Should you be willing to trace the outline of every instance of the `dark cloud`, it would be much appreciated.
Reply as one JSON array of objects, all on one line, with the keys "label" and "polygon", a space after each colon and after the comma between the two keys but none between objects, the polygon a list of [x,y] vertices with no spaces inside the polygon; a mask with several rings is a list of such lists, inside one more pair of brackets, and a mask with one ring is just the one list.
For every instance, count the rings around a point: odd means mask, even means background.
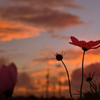
[{"label": "dark cloud", "polygon": [[[13,39],[17,39],[33,37],[39,36],[41,31],[44,31],[50,33],[55,32],[55,30],[62,29],[64,29],[78,25],[83,25],[84,23],[85,22],[81,21],[80,17],[76,15],[64,12],[63,10],[70,8],[71,9],[79,9],[83,8],[75,4],[76,0],[6,0],[2,3],[1,4],[3,5],[0,5],[0,23],[2,23],[0,27],[0,33],[2,33],[0,36],[0,41],[9,41]],[[68,38],[69,37],[53,35],[52,38],[56,38],[63,39],[67,40]],[[26,35],[23,35],[24,34]]]},{"label": "dark cloud", "polygon": [[32,80],[29,75],[30,74],[28,74],[24,72],[20,73],[18,75],[18,81],[16,85],[16,87],[19,87],[29,89],[37,89],[35,88],[34,88],[34,84],[32,84]]},{"label": "dark cloud", "polygon": [[95,72],[95,79],[96,79],[100,80],[100,63],[96,63],[92,64],[86,67],[85,69],[85,73],[88,75],[87,73],[91,72],[91,73]]},{"label": "dark cloud", "polygon": [[63,8],[81,8],[78,6],[74,5],[74,0],[69,0],[71,1],[67,0],[68,1],[64,0],[45,0],[47,1],[43,0],[27,0],[29,1],[25,0],[10,0],[11,2],[20,3],[20,5],[9,6],[4,8],[2,6],[0,9],[1,12],[0,15],[2,19],[6,19],[11,21],[15,21],[15,22],[17,21],[22,22],[28,24],[30,24],[36,27],[48,28],[50,29],[71,27],[77,25],[84,24],[84,22],[80,21],[80,17],[77,16],[69,13],[66,13],[59,11]]},{"label": "dark cloud", "polygon": [[68,81],[66,79],[62,84],[62,86],[68,86]]},{"label": "dark cloud", "polygon": [[50,79],[51,84],[54,84],[52,85],[57,84],[58,80],[59,79],[55,76],[54,76],[50,77]]},{"label": "dark cloud", "polygon": [[20,20],[20,21],[32,24],[35,24],[33,25],[40,27],[38,26],[43,27],[47,28],[45,27],[50,28],[61,28],[68,27],[76,25],[83,24],[83,22],[77,20],[79,20],[79,17],[69,14],[62,13],[56,12],[52,12],[51,14],[47,15],[45,15],[33,18],[34,17],[28,18],[15,18],[15,20]]},{"label": "dark cloud", "polygon": [[57,64],[57,65],[55,66],[59,68],[63,66],[61,64]]},{"label": "dark cloud", "polygon": [[37,16],[33,16],[33,12],[31,15],[23,14],[23,16],[20,15],[20,9],[16,12],[17,11],[13,9],[15,8],[10,8],[14,10],[11,12],[12,11],[8,9],[4,10],[3,14],[4,13],[3,15],[2,13],[2,17],[6,19],[11,20],[23,22],[27,24],[30,24],[36,27],[47,28],[60,28],[71,27],[77,25],[83,24],[83,22],[78,20],[80,20],[80,19],[79,17],[71,14],[63,13],[56,11],[52,11],[48,14],[47,12],[47,15],[44,11],[43,13],[45,14]]},{"label": "dark cloud", "polygon": [[[100,63],[93,63],[95,64],[91,64],[85,67],[84,70],[85,75],[87,75],[88,77],[89,73],[90,71],[91,73],[91,74],[95,72],[94,78],[92,79],[97,80],[98,80],[99,83],[100,81]],[[73,90],[74,90],[78,91],[76,90],[80,90],[81,80],[81,69],[77,69],[75,70],[74,70],[71,76],[71,81]],[[84,83],[83,88],[84,92],[85,90],[89,90],[89,86],[88,81],[87,83],[85,77],[84,79]],[[75,92],[75,91],[74,91],[74,92]]]},{"label": "dark cloud", "polygon": [[66,74],[67,73],[61,72],[60,71],[59,76],[65,76]]}]

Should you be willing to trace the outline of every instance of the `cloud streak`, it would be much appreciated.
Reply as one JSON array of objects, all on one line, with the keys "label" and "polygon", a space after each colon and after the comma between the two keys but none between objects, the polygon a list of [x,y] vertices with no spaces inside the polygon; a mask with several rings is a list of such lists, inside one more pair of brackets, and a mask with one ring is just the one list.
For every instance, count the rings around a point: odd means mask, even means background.
[{"label": "cloud streak", "polygon": [[[17,21],[22,22],[26,24],[33,25],[34,27],[51,28],[49,29],[58,28],[67,28],[78,25],[84,24],[84,22],[78,20],[80,20],[80,18],[78,16],[67,13],[65,13],[53,10],[47,10],[46,8],[46,11],[35,11],[32,9],[34,8],[29,8],[30,7],[27,8],[23,7],[25,8],[21,7],[23,8],[17,7],[19,8],[15,7],[10,7],[12,8],[9,8],[2,10],[1,15],[2,18],[13,21]],[[23,10],[28,9],[29,9],[29,10],[26,10],[26,12]],[[37,15],[34,15],[34,13],[37,13]],[[30,13],[30,9],[33,11],[31,12]],[[41,12],[41,14],[39,13]]]},{"label": "cloud streak", "polygon": [[[72,9],[81,9],[81,7],[77,5],[73,4],[77,1],[73,0],[61,0],[52,0],[54,1],[49,0],[45,1],[45,0],[25,0],[7,0],[8,2],[9,3],[5,5],[7,6],[1,6],[0,9],[0,22],[4,24],[2,25],[7,27],[4,27],[0,26],[0,41],[8,41],[13,39],[17,39],[33,37],[39,36],[41,31],[51,32],[50,31],[50,30],[53,31],[56,29],[63,29],[71,27],[78,25],[83,25],[84,23],[85,22],[81,21],[79,16],[73,14],[67,13],[62,12],[61,10],[69,8]],[[8,25],[9,23],[10,25],[10,26]],[[20,22],[20,26],[19,24]],[[15,26],[17,27],[14,27]]]},{"label": "cloud streak", "polygon": [[51,37],[51,38],[55,38],[65,40],[69,40],[71,38],[66,36],[54,35],[54,33]]},{"label": "cloud streak", "polygon": [[[45,75],[47,74],[47,70],[43,70],[45,71],[36,72],[31,74],[32,77],[36,76]],[[58,69],[54,70],[49,70],[49,73],[54,73],[65,72],[64,69]]]},{"label": "cloud streak", "polygon": [[74,4],[76,1],[77,0],[61,0],[63,1],[59,0],[55,0],[51,1],[52,0],[45,0],[47,1],[43,0],[36,0],[38,1],[32,0],[27,0],[29,1],[25,0],[7,0],[13,2],[14,4],[14,2],[18,4],[16,5],[20,4],[27,5],[33,5],[34,8],[39,8],[37,9],[41,8],[40,9],[48,8],[55,9],[53,8],[58,9],[59,6],[60,9],[65,7],[66,8],[72,8],[79,9],[83,8],[79,6]]},{"label": "cloud streak", "polygon": [[24,25],[20,23],[16,23],[16,24],[12,22],[6,21],[4,21],[0,20],[0,24],[1,22],[0,27],[0,41],[8,41],[14,39],[19,39],[24,38],[35,37],[39,35],[41,33],[39,33],[42,29],[37,28],[35,27],[31,27],[30,25],[30,27],[26,25],[25,27],[25,25],[23,26]]}]

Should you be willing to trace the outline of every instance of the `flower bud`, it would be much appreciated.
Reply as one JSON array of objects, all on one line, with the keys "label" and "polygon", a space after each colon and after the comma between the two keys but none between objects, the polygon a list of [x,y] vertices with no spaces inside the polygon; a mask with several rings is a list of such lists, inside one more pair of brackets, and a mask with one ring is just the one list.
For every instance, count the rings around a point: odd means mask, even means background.
[{"label": "flower bud", "polygon": [[63,56],[60,54],[56,54],[56,58],[59,62],[60,61],[63,59]]}]

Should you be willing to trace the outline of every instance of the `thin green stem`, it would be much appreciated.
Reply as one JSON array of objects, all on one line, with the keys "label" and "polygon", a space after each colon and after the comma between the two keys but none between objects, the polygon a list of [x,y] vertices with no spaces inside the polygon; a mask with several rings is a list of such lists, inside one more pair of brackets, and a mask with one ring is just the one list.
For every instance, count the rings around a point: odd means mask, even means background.
[{"label": "thin green stem", "polygon": [[84,71],[83,67],[84,61],[85,49],[83,53],[82,64],[82,77],[80,90],[80,99],[82,100],[82,94],[83,82],[84,75]]},{"label": "thin green stem", "polygon": [[71,98],[71,100],[73,100],[72,94],[71,91],[71,85],[69,75],[67,68],[63,61],[61,59],[61,61],[63,64],[66,70],[66,71],[68,78],[69,87],[69,91]]}]

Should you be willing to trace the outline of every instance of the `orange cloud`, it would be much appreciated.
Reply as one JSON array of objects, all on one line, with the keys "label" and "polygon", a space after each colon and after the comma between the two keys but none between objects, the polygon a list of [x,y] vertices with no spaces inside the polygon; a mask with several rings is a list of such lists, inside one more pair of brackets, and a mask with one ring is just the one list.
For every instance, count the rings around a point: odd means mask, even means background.
[{"label": "orange cloud", "polygon": [[37,73],[32,73],[31,76],[35,76],[47,74],[47,73],[46,69],[45,71],[35,72]]},{"label": "orange cloud", "polygon": [[[42,63],[51,64],[58,63],[58,61],[57,61],[55,56],[56,52],[57,51],[52,50],[49,46],[49,48],[46,48],[42,50],[38,51],[38,53],[39,59],[35,59],[29,63],[31,63],[31,65],[37,63]],[[72,60],[79,58],[82,53],[81,50],[66,50],[68,51],[63,51],[65,54],[63,58],[63,60],[69,61]]]},{"label": "orange cloud", "polygon": [[[70,59],[68,60],[64,59],[66,60],[63,62],[68,63],[66,65],[68,68],[70,75],[74,70],[82,67],[82,55],[83,57],[82,53],[78,58],[74,59]],[[99,58],[100,60],[100,54],[96,55],[92,54],[88,54],[88,52],[87,52],[84,59],[84,67],[85,67],[90,64],[93,63],[100,62]]]},{"label": "orange cloud", "polygon": [[[77,68],[80,68],[82,64],[82,60],[83,52],[81,49],[81,48],[77,50],[70,50],[64,51],[65,53],[63,60],[68,68],[70,75],[72,72],[73,71]],[[61,67],[62,65],[63,66],[61,62],[57,61],[55,57],[53,52],[55,52],[51,50],[51,52],[46,49],[45,51],[45,49],[40,51],[39,50],[38,54],[40,58],[39,59],[35,59],[32,61],[30,62],[34,64],[36,63],[40,63],[44,64],[44,65],[49,67],[49,65],[51,69],[51,67],[55,67],[59,66],[58,64],[60,64]],[[99,62],[100,54],[100,49],[95,49],[97,50],[91,50],[87,51],[85,55],[84,66],[85,66],[92,63]]]},{"label": "orange cloud", "polygon": [[25,87],[21,87],[17,89],[17,91],[26,92],[26,88]]},{"label": "orange cloud", "polygon": [[1,22],[0,27],[0,41],[8,41],[14,39],[21,39],[26,38],[39,36],[40,35],[40,31],[44,30],[42,29],[41,29],[34,27],[29,26],[21,24],[22,23],[16,23],[16,24],[12,22],[4,21],[0,20],[0,24]]},{"label": "orange cloud", "polygon": [[[0,41],[9,41],[13,39],[22,39],[34,37],[39,36],[41,31],[45,31],[50,33],[51,32],[57,29],[63,29],[79,25],[83,25],[84,23],[85,22],[81,21],[80,17],[76,15],[68,13],[61,12],[62,9],[70,8],[79,9],[83,8],[77,5],[76,5],[74,0],[67,0],[67,3],[66,0],[58,0],[54,1],[48,0],[47,1],[43,0],[36,0],[38,1],[32,0],[8,0],[7,6],[1,6],[0,9]],[[68,39],[67,37],[56,36],[52,36],[53,38]],[[12,3],[16,5],[15,6],[11,6]]]},{"label": "orange cloud", "polygon": [[[47,70],[43,70],[45,71],[36,72],[31,74],[31,76],[35,76],[44,75],[48,73]],[[49,73],[54,73],[65,72],[65,70],[63,69],[56,69],[52,70],[54,69],[50,70],[49,69]]]},{"label": "orange cloud", "polygon": [[[35,82],[34,83],[36,87],[39,87],[37,88],[39,89],[35,90],[39,92],[46,91],[46,87],[47,83],[46,85],[47,81],[46,77],[42,77],[44,78],[39,78],[34,80]],[[59,78],[57,75],[57,77],[53,76],[50,75],[49,80],[49,89],[48,87],[49,92],[52,92],[53,90],[54,85],[55,85],[56,91],[55,92],[59,91],[59,86],[58,82]],[[63,77],[63,82],[61,78],[62,87],[61,85],[62,89],[63,90],[67,89],[68,91],[68,83],[67,85],[63,85],[67,78],[66,75]],[[65,88],[64,89],[64,87],[65,87]]]}]

